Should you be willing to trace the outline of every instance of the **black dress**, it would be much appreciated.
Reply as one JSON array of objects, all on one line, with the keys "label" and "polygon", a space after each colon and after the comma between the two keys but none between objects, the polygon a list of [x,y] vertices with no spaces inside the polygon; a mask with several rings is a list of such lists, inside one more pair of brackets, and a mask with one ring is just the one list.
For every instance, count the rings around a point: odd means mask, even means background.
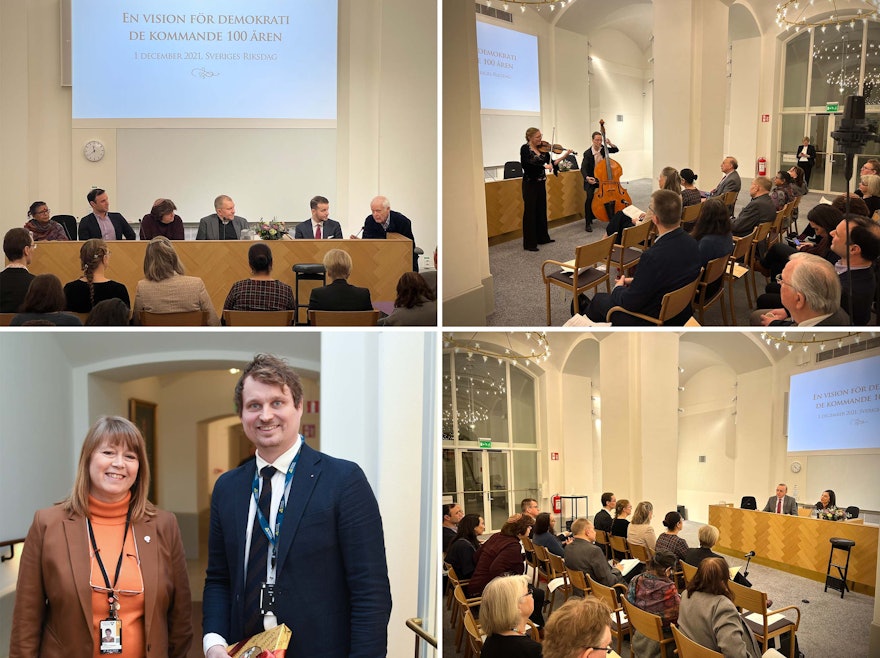
[{"label": "black dress", "polygon": [[543,165],[551,163],[550,153],[538,154],[531,150],[528,143],[521,145],[521,164],[523,168],[522,195],[524,204],[522,225],[523,239],[523,248],[527,250],[536,251],[538,244],[547,244],[550,240],[547,224],[546,180],[546,171]]},{"label": "black dress", "polygon": [[[80,313],[89,313],[92,308],[88,283],[78,279],[68,283],[63,287],[66,300],[65,310]],[[110,280],[102,283],[94,283],[94,303],[114,298],[119,298],[131,309],[131,305],[129,296],[126,286],[118,282]]]}]

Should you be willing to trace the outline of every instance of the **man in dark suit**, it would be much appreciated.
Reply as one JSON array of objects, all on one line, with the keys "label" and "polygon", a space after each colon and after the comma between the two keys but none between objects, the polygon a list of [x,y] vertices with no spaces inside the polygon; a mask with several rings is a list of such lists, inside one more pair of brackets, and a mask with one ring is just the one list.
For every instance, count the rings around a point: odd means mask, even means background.
[{"label": "man in dark suit", "polygon": [[841,307],[841,283],[834,266],[824,258],[813,254],[799,252],[792,254],[779,277],[781,302],[784,308],[771,310],[763,316],[762,323],[768,326],[847,326],[851,324],[848,314]]},{"label": "man in dark suit", "polygon": [[[564,556],[566,568],[577,570],[589,575],[593,580],[609,587],[619,583],[624,583],[625,579],[616,567],[611,567],[605,556],[604,551],[595,544],[596,534],[592,524],[587,518],[578,518],[572,524],[571,529],[573,541],[564,547]],[[575,593],[584,594],[577,591]]]},{"label": "man in dark suit", "polygon": [[593,524],[595,529],[602,530],[606,532],[610,532],[613,518],[611,515],[615,509],[617,500],[615,495],[611,492],[604,492],[601,496],[601,500],[603,507],[594,517]]},{"label": "man in dark suit", "polygon": [[242,230],[248,229],[248,223],[246,219],[235,214],[235,203],[228,195],[220,195],[214,200],[215,213],[202,218],[201,217],[196,237],[197,240],[240,240]]},{"label": "man in dark suit", "polygon": [[757,225],[764,222],[774,221],[777,211],[770,195],[772,184],[768,177],[756,177],[750,185],[749,192],[751,199],[732,223],[732,232],[734,236],[741,237],[750,234]]},{"label": "man in dark suit", "polygon": [[727,156],[722,161],[721,166],[721,170],[724,174],[724,176],[716,187],[707,194],[710,196],[717,196],[725,193],[729,191],[735,191],[738,193],[741,189],[741,178],[737,171],[738,167],[738,161],[733,156]]},{"label": "man in dark suit", "polygon": [[109,198],[105,190],[96,187],[87,194],[87,199],[93,210],[91,214],[84,216],[80,221],[78,231],[79,240],[97,239],[112,240],[137,240],[136,235],[124,217],[120,213],[108,212],[109,206]]},{"label": "man in dark suit", "polygon": [[331,280],[331,284],[321,287],[315,288],[311,291],[308,310],[335,311],[364,311],[373,309],[369,289],[350,285],[347,280],[350,275],[352,267],[352,262],[348,253],[340,249],[331,249],[325,254],[323,262],[327,275]]},{"label": "man in dark suit", "polygon": [[[607,313],[614,306],[621,306],[629,310],[655,317],[659,314],[663,295],[694,281],[699,274],[701,265],[696,241],[680,227],[681,207],[681,195],[670,190],[658,190],[653,193],[645,221],[653,221],[659,234],[654,243],[641,257],[634,277],[619,276],[611,293],[597,293],[590,304],[586,314],[593,322],[605,322]],[[612,325],[634,324],[645,325],[649,323],[627,314],[617,313],[611,318]],[[685,309],[665,324],[681,327],[693,314],[689,304]]]},{"label": "man in dark suit", "polygon": [[595,175],[595,168],[598,163],[602,163],[609,153],[619,153],[619,148],[614,145],[606,137],[608,147],[607,152],[602,143],[602,135],[598,131],[592,133],[592,145],[584,154],[580,170],[584,179],[584,189],[586,193],[585,212],[585,230],[592,233],[592,222],[595,218],[591,205],[595,191],[599,185]]},{"label": "man in dark suit", "polygon": [[776,495],[769,498],[767,503],[762,511],[783,514],[798,515],[797,508],[797,504],[794,498],[787,495],[787,484],[781,483],[776,486]]},{"label": "man in dark suit", "polygon": [[322,196],[315,196],[310,201],[311,219],[302,222],[296,226],[294,239],[342,239],[341,225],[336,221],[329,218],[329,200]]},{"label": "man in dark suit", "polygon": [[203,601],[203,645],[207,658],[227,656],[226,646],[284,622],[293,633],[286,655],[290,658],[322,657],[335,658],[386,656],[391,600],[381,519],[377,501],[361,468],[352,462],[330,457],[307,446],[298,432],[303,409],[303,391],[298,376],[286,362],[274,356],[260,354],[244,369],[235,389],[235,403],[245,433],[256,447],[256,459],[220,476],[212,494],[208,562]]},{"label": "man in dark suit", "polygon": [[[390,202],[385,196],[376,196],[371,202],[371,215],[365,218],[362,235],[363,239],[385,239],[388,232],[399,233],[413,241],[413,252],[412,261],[413,271],[418,272],[418,256],[415,250],[416,245],[413,234],[411,221],[401,213],[391,210]],[[350,238],[358,238],[355,234]]]}]

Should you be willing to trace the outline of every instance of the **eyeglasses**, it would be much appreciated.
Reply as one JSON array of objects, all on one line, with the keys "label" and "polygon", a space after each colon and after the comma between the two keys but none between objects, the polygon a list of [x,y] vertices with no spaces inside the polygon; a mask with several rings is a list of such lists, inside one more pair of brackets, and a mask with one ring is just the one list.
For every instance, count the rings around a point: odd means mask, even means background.
[{"label": "eyeglasses", "polygon": [[45,209],[35,211],[34,213],[35,215],[42,214],[50,214],[50,210],[47,208],[43,208]]},{"label": "eyeglasses", "polygon": [[607,654],[609,654],[612,652],[612,648],[609,644],[607,647],[588,647],[586,648],[592,651],[601,651]]},{"label": "eyeglasses", "polygon": [[137,556],[129,554],[125,556],[126,560],[123,565],[128,569],[132,567],[140,580],[140,589],[136,590],[110,589],[103,585],[94,584],[92,577],[92,573],[97,573],[100,579],[100,570],[95,559],[94,554],[92,554],[91,559],[89,585],[94,592],[110,594],[112,590],[118,596],[136,596],[144,594],[144,586],[143,577],[140,566],[140,562]]}]

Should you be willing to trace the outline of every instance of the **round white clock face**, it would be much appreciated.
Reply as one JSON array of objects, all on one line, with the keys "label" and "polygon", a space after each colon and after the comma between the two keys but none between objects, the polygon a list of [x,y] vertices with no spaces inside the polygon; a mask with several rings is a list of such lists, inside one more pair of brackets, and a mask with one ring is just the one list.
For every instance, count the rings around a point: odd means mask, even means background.
[{"label": "round white clock face", "polygon": [[800,463],[801,462],[794,461],[791,465],[791,471],[794,473],[798,473],[800,472],[802,467]]},{"label": "round white clock face", "polygon": [[103,144],[97,140],[91,140],[85,144],[83,148],[83,154],[86,159],[92,162],[100,161],[105,156],[105,149]]}]

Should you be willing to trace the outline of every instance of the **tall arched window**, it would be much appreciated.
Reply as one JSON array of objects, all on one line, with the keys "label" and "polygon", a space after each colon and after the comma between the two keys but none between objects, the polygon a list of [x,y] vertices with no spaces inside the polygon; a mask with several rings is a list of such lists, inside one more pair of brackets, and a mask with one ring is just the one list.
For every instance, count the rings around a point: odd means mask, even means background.
[{"label": "tall arched window", "polygon": [[[844,169],[845,159],[830,136],[842,117],[847,96],[860,93],[865,96],[867,119],[880,122],[880,22],[865,20],[857,20],[840,28],[814,29],[793,34],[785,44],[779,132],[778,162],[786,169],[795,163],[794,155],[804,136],[809,136],[817,154],[810,183],[810,190],[842,193],[845,189]],[[860,162],[880,154],[880,143],[869,141],[864,153],[857,158],[851,189],[856,187]]]}]

